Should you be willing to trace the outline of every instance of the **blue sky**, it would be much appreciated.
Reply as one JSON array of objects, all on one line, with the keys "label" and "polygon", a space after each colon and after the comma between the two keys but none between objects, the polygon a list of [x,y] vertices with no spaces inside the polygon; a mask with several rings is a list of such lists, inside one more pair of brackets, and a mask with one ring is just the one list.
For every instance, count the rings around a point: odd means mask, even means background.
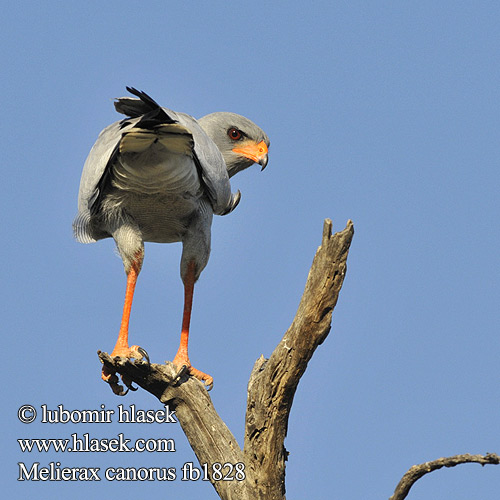
[{"label": "blue sky", "polygon": [[[100,130],[118,118],[111,99],[125,94],[126,84],[144,90],[163,105],[199,117],[214,111],[234,111],[255,120],[271,138],[269,166],[262,174],[256,166],[232,179],[233,188],[242,191],[242,201],[235,213],[214,219],[212,257],[195,290],[190,353],[194,364],[215,377],[212,401],[238,440],[242,442],[247,380],[256,357],[270,354],[293,318],[327,216],[338,231],[352,218],[356,232],[348,262],[348,271],[328,340],[317,350],[296,393],[285,445],[290,454],[287,466],[287,498],[369,499],[389,497],[403,473],[413,464],[457,453],[500,452],[499,325],[499,268],[500,6],[492,1],[272,2],[31,2],[22,0],[3,9],[1,25],[3,176],[2,320],[3,338],[2,485],[7,498],[85,498],[95,494],[126,498],[156,494],[187,498],[218,498],[209,484],[200,482],[17,482],[18,462],[47,464],[58,460],[64,467],[177,467],[196,458],[177,424],[21,424],[16,415],[21,404],[87,410],[134,404],[141,409],[162,408],[149,394],[137,392],[119,400],[100,380],[96,349],[111,351],[116,340],[126,280],[111,240],[83,246],[72,239],[71,228],[82,165]],[[182,287],[179,275],[180,245],[148,245],[132,313],[130,340],[146,348],[155,362],[173,358],[178,345],[182,307]],[[74,433],[100,438],[174,438],[176,453],[21,453],[17,438],[65,438]],[[414,487],[409,498],[487,498],[500,489],[500,468],[466,465],[427,476]]]}]

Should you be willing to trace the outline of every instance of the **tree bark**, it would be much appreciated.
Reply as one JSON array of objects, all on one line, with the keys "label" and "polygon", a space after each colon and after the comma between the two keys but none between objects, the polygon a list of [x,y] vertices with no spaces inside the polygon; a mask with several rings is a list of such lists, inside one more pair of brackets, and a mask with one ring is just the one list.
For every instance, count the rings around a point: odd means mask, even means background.
[{"label": "tree bark", "polygon": [[432,461],[412,466],[402,478],[396,488],[394,493],[389,500],[404,500],[407,496],[414,483],[426,474],[444,467],[453,467],[460,464],[469,463],[478,463],[482,465],[491,464],[500,464],[500,456],[489,453],[485,455],[475,455],[465,454],[442,458]]},{"label": "tree bark", "polygon": [[287,453],[284,447],[284,440],[286,436],[289,416],[297,386],[317,346],[323,342],[330,331],[332,316],[345,275],[347,258],[354,231],[351,220],[343,231],[332,236],[332,222],[327,219],[324,224],[322,242],[315,255],[307,280],[303,295],[293,322],[267,361],[262,356],[255,364],[249,380],[244,448],[245,462],[248,472],[248,479],[252,484],[255,499],[285,499],[285,464]]},{"label": "tree bark", "polygon": [[[343,231],[332,235],[332,221],[325,219],[322,242],[315,255],[298,309],[291,325],[269,358],[260,357],[255,363],[248,384],[244,447],[240,448],[233,435],[216,412],[205,386],[199,381],[185,374],[179,376],[172,363],[150,365],[142,360],[134,361],[118,357],[112,358],[106,353],[98,352],[101,363],[151,393],[163,403],[176,410],[176,416],[201,465],[206,465],[211,483],[222,500],[285,500],[285,463],[288,455],[284,445],[293,398],[299,382],[316,348],[326,339],[331,327],[332,314],[345,277],[347,256],[354,232],[351,220]],[[463,463],[500,464],[500,456],[491,453],[484,455],[457,455],[413,466],[402,478],[389,500],[404,500],[415,482],[426,474],[444,467],[453,467]],[[234,478],[230,481],[219,480],[227,474]],[[114,391],[121,393],[121,387],[115,384]],[[241,470],[246,475],[242,481]]]},{"label": "tree bark", "polygon": [[[255,364],[249,380],[245,429],[245,443],[242,451],[232,434],[215,410],[208,393],[201,382],[186,375],[176,378],[176,371],[172,363],[148,365],[142,361],[132,361],[121,358],[112,358],[106,353],[99,352],[100,361],[110,369],[128,378],[176,410],[176,415],[200,463],[207,465],[211,482],[222,500],[285,500],[285,463],[287,455],[284,445],[293,398],[298,384],[315,350],[326,338],[330,330],[333,310],[337,302],[346,272],[346,262],[354,231],[352,222],[348,221],[346,229],[332,236],[332,223],[328,218],[324,223],[322,242],[315,255],[297,313],[291,325],[269,358],[260,357]],[[221,476],[214,472],[214,464],[229,464],[222,468],[222,474],[231,473],[235,479],[231,481],[216,480]],[[235,469],[236,464],[243,464],[245,479],[235,473],[242,469]]]}]

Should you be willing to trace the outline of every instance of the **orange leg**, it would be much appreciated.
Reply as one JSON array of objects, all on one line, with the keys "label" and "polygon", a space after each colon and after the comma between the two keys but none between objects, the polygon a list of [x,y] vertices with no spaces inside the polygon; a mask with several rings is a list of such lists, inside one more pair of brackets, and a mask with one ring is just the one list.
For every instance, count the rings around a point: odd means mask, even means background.
[{"label": "orange leg", "polygon": [[213,378],[210,376],[192,367],[191,363],[188,356],[188,351],[189,331],[192,307],[195,278],[195,262],[191,261],[188,265],[184,288],[184,307],[180,345],[177,353],[173,361],[174,365],[178,367],[186,366],[190,374],[201,381],[204,382],[209,390],[213,387]]},{"label": "orange leg", "polygon": [[[133,263],[127,274],[127,282],[123,312],[118,338],[112,353],[111,352],[111,357],[122,356],[120,357],[135,358],[142,358],[145,351],[137,346],[128,347],[128,332],[129,322],[135,287],[142,263],[142,254]],[[102,368],[102,376],[103,380],[109,382],[113,374],[105,367]]]}]

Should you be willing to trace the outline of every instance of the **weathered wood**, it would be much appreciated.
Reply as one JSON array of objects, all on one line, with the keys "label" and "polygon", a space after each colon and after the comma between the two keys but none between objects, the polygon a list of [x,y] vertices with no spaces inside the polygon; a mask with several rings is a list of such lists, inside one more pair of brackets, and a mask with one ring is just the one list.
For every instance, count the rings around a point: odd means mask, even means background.
[{"label": "weathered wood", "polygon": [[[108,354],[99,352],[99,358],[112,372],[116,372],[153,394],[163,403],[176,410],[176,415],[200,463],[207,464],[210,472],[214,464],[244,464],[246,479],[242,481],[217,481],[210,475],[211,482],[222,500],[285,500],[285,464],[287,452],[284,446],[289,416],[297,386],[315,350],[325,339],[330,331],[332,315],[345,276],[347,256],[354,231],[350,220],[344,230],[332,236],[332,222],[327,219],[324,224],[322,242],[315,255],[295,318],[268,360],[261,356],[256,362],[249,378],[244,449],[240,448],[233,435],[216,412],[205,386],[199,381],[186,375],[179,377],[172,363],[149,365],[143,361],[132,361],[121,358],[111,358]],[[403,476],[390,500],[404,500],[415,482],[426,474],[443,467],[452,467],[463,463],[500,464],[500,458],[497,454],[477,455],[465,454],[441,459],[414,466]],[[121,393],[118,384],[113,384],[113,391]]]},{"label": "weathered wood", "polygon": [[289,415],[297,385],[318,345],[322,343],[330,331],[331,318],[345,276],[347,256],[354,232],[351,220],[343,231],[332,235],[332,222],[327,219],[324,224],[322,243],[315,255],[296,316],[288,330],[267,361],[262,355],[257,361],[249,379],[244,452],[240,448],[232,434],[215,410],[204,384],[191,377],[185,376],[176,381],[176,370],[169,361],[164,365],[153,364],[149,367],[142,361],[133,362],[122,358],[112,358],[105,353],[99,353],[100,360],[112,371],[119,373],[154,395],[163,403],[175,408],[177,417],[200,463],[209,465],[210,471],[212,464],[229,464],[245,463],[246,480],[240,481],[211,481],[222,500],[280,500],[285,498],[285,464],[287,453],[284,447]]},{"label": "weathered wood", "polygon": [[448,457],[444,457],[436,460],[412,466],[405,474],[397,486],[394,493],[389,500],[404,500],[407,496],[414,483],[426,474],[444,467],[454,467],[457,465],[467,463],[478,463],[482,465],[492,464],[496,465],[500,464],[500,456],[490,453],[483,455],[475,455],[465,454]]},{"label": "weathered wood", "polygon": [[347,256],[354,231],[351,220],[343,231],[332,236],[332,222],[327,219],[324,224],[323,237],[321,245],[316,252],[296,315],[290,327],[267,361],[262,356],[256,362],[249,380],[244,450],[245,461],[248,473],[248,480],[253,481],[254,499],[279,500],[285,498],[285,462],[287,458],[287,452],[284,446],[284,440],[287,434],[288,420],[297,386],[317,346],[324,341],[330,330],[332,315],[345,276]]},{"label": "weathered wood", "polygon": [[[208,472],[212,470],[213,464],[222,464],[229,463],[233,465],[243,462],[243,453],[231,432],[216,412],[205,386],[198,380],[184,375],[180,380],[176,380],[177,371],[170,361],[163,365],[157,364],[151,364],[149,368],[143,361],[133,361],[123,358],[111,358],[107,353],[99,352],[99,357],[102,363],[110,369],[132,380],[138,385],[158,398],[164,404],[175,410],[177,418],[200,463],[208,465]],[[212,484],[222,500],[250,500],[247,481],[214,481],[209,473]]]}]

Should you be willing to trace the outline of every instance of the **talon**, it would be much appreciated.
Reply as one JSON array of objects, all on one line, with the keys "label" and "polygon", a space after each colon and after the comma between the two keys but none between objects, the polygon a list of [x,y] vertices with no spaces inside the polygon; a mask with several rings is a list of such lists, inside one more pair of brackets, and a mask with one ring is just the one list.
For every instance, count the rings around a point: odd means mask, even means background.
[{"label": "talon", "polygon": [[124,386],[117,384],[110,384],[113,393],[119,396],[126,396],[129,391],[129,389],[125,390],[124,392],[123,387]]},{"label": "talon", "polygon": [[128,391],[128,390],[135,391],[139,390],[138,389],[138,387],[135,387],[131,384],[133,383],[129,376],[127,375],[123,375],[121,376],[123,383],[126,385],[127,389],[127,393]]},{"label": "talon", "polygon": [[210,376],[192,367],[190,369],[190,374],[202,382],[205,386],[207,390],[207,391],[211,391],[213,387],[213,377]]},{"label": "talon", "polygon": [[141,355],[141,359],[145,359],[149,368],[150,364],[151,365],[149,356],[146,350],[143,348],[139,346],[134,346],[130,349],[132,350],[135,349],[135,351]]},{"label": "talon", "polygon": [[114,394],[121,396],[125,396],[128,392],[129,388],[125,391],[123,390],[123,386],[119,384],[119,380],[115,372],[111,372],[105,367],[103,367],[102,372],[102,379],[109,384]]},{"label": "talon", "polygon": [[110,371],[109,370],[107,367],[103,366],[101,373],[101,377],[103,381],[108,382],[109,382],[112,377],[115,376],[116,379],[116,377],[115,373]]},{"label": "talon", "polygon": [[178,380],[179,378],[187,372],[192,376],[196,378],[202,382],[209,392],[213,387],[213,377],[193,367],[190,362],[188,357],[183,355],[179,356],[176,355],[173,361],[173,365],[180,366],[180,368],[174,380],[174,385]]},{"label": "talon", "polygon": [[178,384],[183,375],[187,373],[188,371],[188,366],[184,364],[183,364],[178,371],[173,380],[173,384],[174,386]]},{"label": "talon", "polygon": [[[124,375],[121,376],[122,382],[127,388],[125,391],[123,386],[119,384],[119,380],[115,372],[104,366],[102,369],[101,379],[109,384],[114,394],[121,396],[125,396],[129,391],[137,391],[138,387],[133,386],[132,380],[128,376]],[[140,360],[145,359],[148,367],[150,366],[150,362],[148,354],[142,347],[136,346],[132,346],[131,348],[121,349],[116,349],[110,354],[113,359],[119,358],[119,364],[124,365],[126,361],[132,359]]]}]

